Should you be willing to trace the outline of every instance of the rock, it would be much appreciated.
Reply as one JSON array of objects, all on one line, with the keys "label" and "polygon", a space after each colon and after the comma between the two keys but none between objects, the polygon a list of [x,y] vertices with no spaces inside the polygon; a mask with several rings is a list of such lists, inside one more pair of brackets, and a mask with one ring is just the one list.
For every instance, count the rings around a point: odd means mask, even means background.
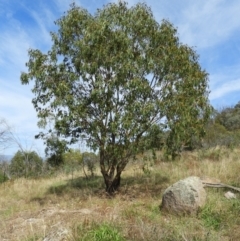
[{"label": "rock", "polygon": [[79,212],[83,214],[91,214],[92,212],[92,210],[84,208],[82,209],[80,209]]},{"label": "rock", "polygon": [[229,191],[225,193],[224,196],[228,199],[236,199],[236,195],[233,193]]},{"label": "rock", "polygon": [[43,240],[44,241],[63,241],[70,240],[69,234],[69,230],[61,226],[57,228],[53,228],[46,236]]},{"label": "rock", "polygon": [[174,184],[166,189],[163,195],[161,209],[168,212],[175,214],[180,215],[188,214],[193,215],[197,213],[198,209],[204,205],[206,201],[206,193],[203,187],[202,180],[198,177],[193,176],[179,181]]}]

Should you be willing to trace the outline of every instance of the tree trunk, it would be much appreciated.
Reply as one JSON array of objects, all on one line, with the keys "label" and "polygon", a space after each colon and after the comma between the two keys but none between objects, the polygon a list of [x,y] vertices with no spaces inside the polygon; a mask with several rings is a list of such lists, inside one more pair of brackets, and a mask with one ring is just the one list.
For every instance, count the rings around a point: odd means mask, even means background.
[{"label": "tree trunk", "polygon": [[117,173],[114,177],[113,179],[109,178],[109,176],[108,175],[104,176],[104,179],[106,187],[106,192],[111,195],[116,191],[117,191],[120,185],[121,177],[121,173]]},{"label": "tree trunk", "polygon": [[[110,164],[106,162],[106,160],[104,148],[102,149],[100,149],[100,164],[101,172],[103,176],[105,184],[105,189],[108,194],[113,195],[115,191],[117,191],[120,185],[121,178],[121,174],[124,169],[125,165],[120,166],[113,165],[117,163],[117,160],[112,160],[111,166],[109,166]],[[107,167],[106,168],[105,163],[107,163]]]}]

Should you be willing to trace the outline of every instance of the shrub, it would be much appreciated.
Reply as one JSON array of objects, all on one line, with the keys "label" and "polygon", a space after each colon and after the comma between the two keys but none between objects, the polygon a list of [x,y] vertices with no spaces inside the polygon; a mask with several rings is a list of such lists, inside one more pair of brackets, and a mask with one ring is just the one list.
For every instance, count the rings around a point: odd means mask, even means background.
[{"label": "shrub", "polygon": [[42,173],[43,162],[41,157],[34,151],[29,152],[27,151],[18,151],[14,156],[11,161],[11,163],[9,167],[11,175],[14,177],[35,177],[41,175]]},{"label": "shrub", "polygon": [[2,183],[10,179],[8,177],[6,174],[6,173],[0,170],[0,183]]},{"label": "shrub", "polygon": [[47,159],[47,163],[52,167],[59,167],[64,164],[64,160],[63,156],[64,154],[67,150],[67,142],[63,140],[61,140],[56,136],[52,135],[52,136],[47,139],[46,138],[45,145],[46,143],[45,153],[48,158]]}]

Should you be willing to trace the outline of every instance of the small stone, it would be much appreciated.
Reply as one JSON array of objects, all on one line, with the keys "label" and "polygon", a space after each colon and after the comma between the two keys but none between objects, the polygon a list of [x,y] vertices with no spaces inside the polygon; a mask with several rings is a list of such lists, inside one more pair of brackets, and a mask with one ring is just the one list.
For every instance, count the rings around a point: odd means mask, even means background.
[{"label": "small stone", "polygon": [[233,193],[229,191],[225,193],[224,196],[228,199],[235,199],[236,197],[237,196]]},{"label": "small stone", "polygon": [[91,214],[92,212],[92,210],[84,208],[82,209],[80,209],[79,212],[83,214]]},{"label": "small stone", "polygon": [[56,229],[51,230],[46,236],[43,240],[44,241],[62,241],[69,240],[69,230],[61,226]]}]

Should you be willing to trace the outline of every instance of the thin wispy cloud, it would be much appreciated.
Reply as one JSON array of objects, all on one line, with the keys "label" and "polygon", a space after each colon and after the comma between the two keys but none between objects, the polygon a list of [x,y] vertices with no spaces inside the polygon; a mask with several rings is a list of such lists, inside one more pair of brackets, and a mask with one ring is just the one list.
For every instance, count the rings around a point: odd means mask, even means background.
[{"label": "thin wispy cloud", "polygon": [[235,92],[239,92],[240,90],[240,77],[239,79],[228,81],[230,82],[225,83],[213,90],[210,94],[210,100],[213,100],[218,99],[223,96],[227,94]]},{"label": "thin wispy cloud", "polygon": [[48,45],[49,44],[51,43],[51,39],[48,29],[46,27],[46,21],[44,17],[45,17],[45,13],[43,17],[43,15],[41,15],[35,11],[30,11],[29,9],[29,11],[31,15],[34,19],[36,22],[38,26],[37,28],[39,32],[40,29],[40,34],[38,31],[38,35],[41,37],[41,41],[45,41]]},{"label": "thin wispy cloud", "polygon": [[0,36],[0,42],[2,43],[0,46],[0,65],[5,67],[5,68],[14,70],[19,70],[24,67],[22,64],[22,60],[25,59],[26,61],[27,57],[27,51],[33,43],[25,32],[20,30],[14,30],[14,31],[2,33]]},{"label": "thin wispy cloud", "polygon": [[239,13],[240,5],[240,1],[231,1],[231,3],[228,1],[222,1],[216,0],[214,1],[197,1],[187,6],[183,13],[183,18],[178,18],[179,24],[179,29],[181,29],[181,37],[183,42],[187,42],[191,45],[195,45],[199,48],[208,48],[221,43],[225,41],[233,35],[240,30]]},{"label": "thin wispy cloud", "polygon": [[[233,35],[240,30],[239,12],[240,6],[240,2],[237,0],[232,0],[231,2],[227,0],[196,1],[184,0],[173,0],[169,1],[161,0],[157,1],[153,0],[144,1],[151,7],[155,17],[159,22],[163,19],[166,19],[173,23],[178,29],[179,35],[182,42],[198,48],[196,49],[207,48],[225,41]],[[130,6],[139,2],[138,0],[129,0],[128,2]]]}]

